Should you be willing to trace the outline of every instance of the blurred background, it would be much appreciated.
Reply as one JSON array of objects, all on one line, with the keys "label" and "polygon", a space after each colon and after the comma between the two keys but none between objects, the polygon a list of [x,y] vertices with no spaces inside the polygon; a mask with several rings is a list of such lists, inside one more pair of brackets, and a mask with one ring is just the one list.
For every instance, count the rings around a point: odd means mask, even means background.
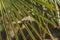
[{"label": "blurred background", "polygon": [[0,0],[0,40],[60,40],[60,0]]}]

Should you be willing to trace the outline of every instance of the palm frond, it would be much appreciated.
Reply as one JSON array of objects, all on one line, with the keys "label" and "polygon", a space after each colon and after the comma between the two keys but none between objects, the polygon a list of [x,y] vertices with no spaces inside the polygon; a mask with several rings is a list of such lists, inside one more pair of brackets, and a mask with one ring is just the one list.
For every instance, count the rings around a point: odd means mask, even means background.
[{"label": "palm frond", "polygon": [[[59,1],[53,0],[0,0],[0,20],[1,18],[0,23],[0,36],[1,40],[3,40],[1,36],[1,33],[4,29],[6,33],[6,36],[7,34],[6,40],[14,40],[11,38],[15,37],[16,40],[20,40],[18,34],[19,36],[19,33],[22,37],[22,39],[21,40],[39,40],[37,39],[42,40],[46,39],[42,36],[45,36],[42,34],[47,34],[52,38],[50,39],[54,40],[55,37],[54,36],[51,30],[52,30],[52,28],[55,29],[55,28],[58,29],[59,28],[60,20],[60,19],[57,18],[60,18],[60,16],[59,12],[60,14],[59,9],[60,3],[59,5],[60,1],[58,0]],[[29,37],[32,39],[28,39],[26,35],[26,34],[30,36]],[[25,29],[26,33],[24,31]],[[36,37],[35,35],[36,33]],[[51,29],[50,28],[51,26]]]}]

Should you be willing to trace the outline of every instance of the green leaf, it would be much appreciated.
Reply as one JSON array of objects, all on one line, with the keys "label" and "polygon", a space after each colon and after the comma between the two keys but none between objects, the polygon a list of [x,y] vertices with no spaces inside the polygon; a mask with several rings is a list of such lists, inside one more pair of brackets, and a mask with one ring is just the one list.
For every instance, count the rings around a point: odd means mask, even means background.
[{"label": "green leaf", "polygon": [[51,4],[48,4],[50,3],[43,1],[45,0],[33,0],[35,1],[42,5],[43,5],[48,8],[54,11],[56,10],[55,6]]}]

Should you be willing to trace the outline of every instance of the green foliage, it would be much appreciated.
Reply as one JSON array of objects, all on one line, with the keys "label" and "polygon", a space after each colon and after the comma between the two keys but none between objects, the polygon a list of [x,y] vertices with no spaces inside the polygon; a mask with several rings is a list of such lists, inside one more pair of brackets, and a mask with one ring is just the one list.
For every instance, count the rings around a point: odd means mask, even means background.
[{"label": "green foliage", "polygon": [[[55,37],[52,35],[53,33],[50,32],[49,27],[56,28],[59,27],[57,23],[58,23],[58,21],[59,19],[57,19],[59,15],[59,11],[56,10],[60,10],[58,9],[58,5],[60,6],[60,4],[59,4],[60,2],[54,1],[54,0],[50,0],[50,1],[49,0],[0,0],[0,14],[1,16],[0,17],[2,17],[0,18],[2,22],[2,24],[3,26],[0,26],[0,32],[3,28],[2,27],[4,27],[4,30],[5,30],[7,37],[7,40],[12,40],[12,38],[11,37],[14,37],[14,35],[16,40],[19,40],[19,38],[17,34],[21,34],[21,36],[22,36],[23,40],[27,40],[27,38],[26,35],[23,30],[26,30],[27,32],[30,36],[31,37],[31,40],[38,40],[36,39],[35,34],[37,35],[38,38],[39,38],[39,40],[41,39],[42,40],[44,39],[42,34],[48,34],[51,37],[52,40],[54,40]],[[33,22],[36,22],[33,25]],[[13,33],[11,34],[10,33],[13,31]],[[36,23],[36,26],[34,26],[35,24]],[[17,27],[18,29],[15,28]],[[22,26],[20,24],[22,24]],[[36,29],[35,27],[37,27]],[[15,30],[18,30],[18,31]],[[13,35],[13,36],[10,36]],[[56,14],[56,13],[58,13]],[[29,27],[29,26],[31,26]],[[30,28],[32,28],[30,29]],[[39,28],[37,29],[37,28]],[[11,32],[10,31],[11,30]],[[19,31],[19,33],[18,32]],[[34,33],[36,33],[34,34]],[[58,5],[57,5],[58,4]],[[57,6],[56,5],[57,5]],[[1,18],[2,18],[2,19]],[[24,28],[23,28],[24,27]],[[10,29],[10,30],[9,29]]]}]

